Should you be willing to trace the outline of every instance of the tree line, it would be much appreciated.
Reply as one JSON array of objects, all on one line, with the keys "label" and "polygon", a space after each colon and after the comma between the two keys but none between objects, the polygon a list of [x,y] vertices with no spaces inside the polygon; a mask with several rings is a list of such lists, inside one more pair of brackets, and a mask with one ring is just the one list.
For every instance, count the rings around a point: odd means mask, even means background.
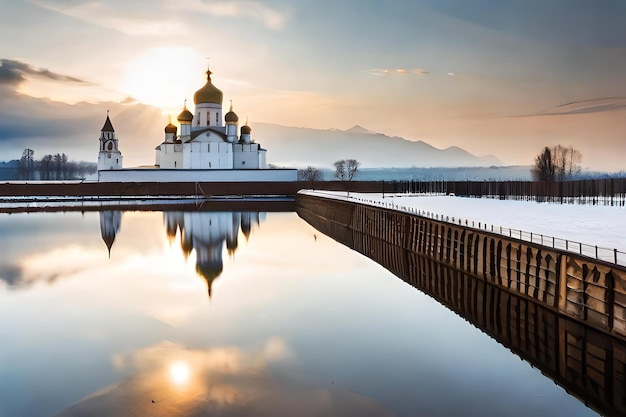
[{"label": "tree line", "polygon": [[25,149],[18,163],[18,172],[21,179],[58,180],[77,179],[82,178],[97,171],[97,166],[95,163],[70,161],[68,157],[65,153],[48,154],[43,156],[40,160],[35,160],[33,149]]},{"label": "tree line", "polygon": [[[342,159],[333,163],[335,169],[333,173],[334,178],[340,181],[352,181],[358,170],[361,165],[361,163],[354,159]],[[323,181],[323,174],[321,170],[311,166],[309,166],[304,169],[298,169],[298,179],[301,181]]]},{"label": "tree line", "polygon": [[561,145],[550,147],[546,146],[535,159],[535,163],[531,171],[532,178],[536,181],[563,181],[572,179],[581,172],[582,154],[571,146],[565,147]]}]

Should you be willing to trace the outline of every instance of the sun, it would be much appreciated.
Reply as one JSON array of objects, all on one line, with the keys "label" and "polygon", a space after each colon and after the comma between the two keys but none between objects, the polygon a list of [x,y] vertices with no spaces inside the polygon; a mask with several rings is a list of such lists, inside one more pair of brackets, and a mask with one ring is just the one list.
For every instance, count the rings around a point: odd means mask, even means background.
[{"label": "sun", "polygon": [[122,83],[121,88],[124,93],[143,103],[161,108],[164,113],[180,110],[185,100],[198,88],[199,80],[194,76],[188,74],[200,74],[206,65],[206,59],[192,48],[177,46],[168,46],[149,49],[128,63],[122,77]]},{"label": "sun", "polygon": [[176,361],[170,365],[169,369],[169,373],[170,381],[174,384],[178,386],[184,385],[189,381],[190,377],[190,370],[189,366],[186,362],[180,361]]}]

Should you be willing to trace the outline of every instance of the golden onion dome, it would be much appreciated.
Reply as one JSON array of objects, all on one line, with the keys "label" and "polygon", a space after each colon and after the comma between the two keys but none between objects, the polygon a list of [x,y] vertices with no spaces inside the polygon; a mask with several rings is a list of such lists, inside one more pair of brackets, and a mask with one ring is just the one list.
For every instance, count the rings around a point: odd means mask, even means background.
[{"label": "golden onion dome", "polygon": [[244,134],[251,134],[251,130],[252,130],[247,124],[243,126],[240,128],[242,136]]},{"label": "golden onion dome", "polygon": [[183,111],[177,116],[177,120],[180,122],[191,122],[193,119],[193,114],[187,109],[186,104],[186,99]]},{"label": "golden onion dome", "polygon": [[237,123],[238,121],[238,116],[234,113],[232,105],[232,101],[231,100],[230,108],[229,112],[225,114],[225,122],[228,123]]},{"label": "golden onion dome", "polygon": [[165,133],[171,133],[176,134],[177,132],[177,127],[170,122],[165,128]]},{"label": "golden onion dome", "polygon": [[209,70],[207,70],[207,81],[205,85],[194,93],[194,102],[196,105],[200,103],[209,103],[222,104],[223,98],[223,94],[221,90],[220,90],[212,84],[211,77],[212,72]]}]

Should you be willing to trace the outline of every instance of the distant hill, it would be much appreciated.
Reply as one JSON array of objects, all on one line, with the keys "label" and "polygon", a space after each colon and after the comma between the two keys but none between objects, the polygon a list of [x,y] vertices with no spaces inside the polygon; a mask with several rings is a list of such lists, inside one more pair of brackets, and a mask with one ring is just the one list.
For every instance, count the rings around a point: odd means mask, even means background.
[{"label": "distant hill", "polygon": [[438,149],[422,141],[412,141],[399,137],[392,137],[371,131],[358,125],[344,131],[335,129],[326,130],[283,126],[265,123],[255,123],[253,135],[268,152],[268,161],[274,165],[296,167],[304,167],[310,165],[320,167],[330,167],[337,159],[357,159],[365,167],[479,167],[499,166],[503,163],[493,155],[476,156],[458,147],[451,147],[444,149]]}]

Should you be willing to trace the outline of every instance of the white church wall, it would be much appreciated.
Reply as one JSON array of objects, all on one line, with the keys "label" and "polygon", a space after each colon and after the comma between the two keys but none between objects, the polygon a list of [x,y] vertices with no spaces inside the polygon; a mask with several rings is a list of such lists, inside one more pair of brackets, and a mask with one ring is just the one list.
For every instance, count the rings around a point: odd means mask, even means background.
[{"label": "white church wall", "polygon": [[222,107],[220,104],[212,103],[198,103],[195,108],[195,114],[193,120],[192,129],[193,129],[211,126],[222,126]]},{"label": "white church wall", "polygon": [[165,143],[160,145],[161,148],[159,160],[160,161],[156,163],[162,168],[182,168],[183,148],[183,144]]},{"label": "white church wall", "polygon": [[259,168],[262,169],[268,169],[268,166],[266,160],[266,153],[267,153],[265,149],[261,149],[259,152],[258,156],[259,158]]},{"label": "white church wall", "polygon": [[98,170],[108,170],[119,169],[123,166],[122,163],[122,157],[121,153],[117,152],[109,152],[105,153],[101,151],[98,156]]},{"label": "white church wall", "polygon": [[242,144],[238,143],[233,145],[234,151],[234,169],[259,169],[259,159],[258,155],[259,151],[259,144]]},{"label": "white church wall", "polygon": [[233,164],[232,145],[224,141],[217,133],[205,132],[184,145],[184,168],[195,169],[233,169]]},{"label": "white church wall", "polygon": [[174,169],[124,169],[118,170],[98,171],[98,182],[284,182],[297,181],[297,169],[291,169],[241,170],[214,170]]}]

